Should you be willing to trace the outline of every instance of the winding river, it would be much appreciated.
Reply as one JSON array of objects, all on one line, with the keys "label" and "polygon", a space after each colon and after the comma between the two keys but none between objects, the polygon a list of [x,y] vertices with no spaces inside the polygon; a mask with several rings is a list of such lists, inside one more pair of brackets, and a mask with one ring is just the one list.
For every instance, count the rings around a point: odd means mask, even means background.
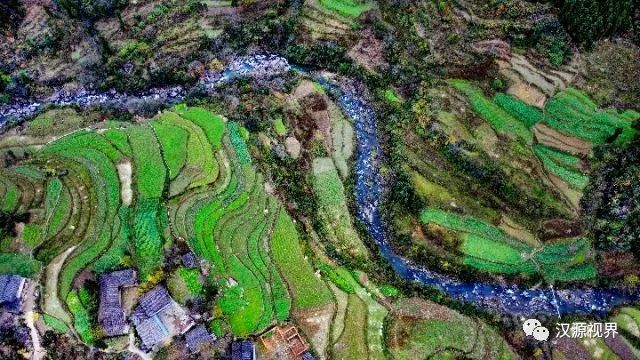
[{"label": "winding river", "polygon": [[[503,285],[485,282],[461,282],[451,276],[443,275],[411,263],[394,252],[389,243],[384,220],[380,207],[384,193],[382,177],[379,170],[383,160],[378,134],[376,113],[364,98],[351,89],[321,77],[315,78],[336,97],[343,112],[352,119],[355,126],[357,142],[356,177],[355,193],[358,219],[362,221],[384,257],[403,278],[436,288],[456,300],[474,305],[498,314],[532,317],[536,315],[559,316],[575,313],[591,313],[604,314],[613,307],[640,301],[640,297],[637,291],[631,294],[615,289],[580,287],[558,290],[551,288],[521,288],[515,285]],[[98,93],[86,91],[70,92],[61,91],[42,101],[0,106],[0,128],[10,119],[23,120],[33,116],[49,105],[62,106],[75,105],[85,108],[98,106],[124,108],[141,104],[173,104],[185,98],[187,92],[181,87],[152,89],[142,94],[126,94],[115,92]],[[293,70],[306,76],[306,72],[300,69],[293,69],[284,58],[273,55],[259,55],[239,59],[220,72],[206,74],[197,86],[213,93],[218,87],[238,77],[249,77],[258,81],[276,78]]]}]

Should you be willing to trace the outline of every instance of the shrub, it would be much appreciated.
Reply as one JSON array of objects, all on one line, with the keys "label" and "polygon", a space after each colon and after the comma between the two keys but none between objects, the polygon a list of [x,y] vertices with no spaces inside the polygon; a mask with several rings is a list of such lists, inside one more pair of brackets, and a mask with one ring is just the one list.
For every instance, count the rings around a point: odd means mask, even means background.
[{"label": "shrub", "polygon": [[128,0],[55,0],[56,3],[69,14],[69,16],[80,19],[95,20],[108,16],[112,16],[114,12],[118,11],[128,4]]},{"label": "shrub", "polygon": [[35,277],[41,270],[42,263],[26,255],[18,253],[0,253],[0,274],[17,274],[24,277],[31,278]]},{"label": "shrub", "polygon": [[36,247],[41,243],[42,239],[42,228],[36,224],[30,223],[26,224],[22,232],[22,237],[26,246],[32,249]]},{"label": "shrub", "polygon": [[95,336],[92,330],[91,318],[89,313],[82,303],[77,290],[72,290],[68,295],[66,299],[67,305],[73,316],[74,323],[74,327],[80,336],[83,342],[87,344],[91,344],[95,341]]},{"label": "shrub", "polygon": [[636,138],[632,143],[625,147],[613,144],[597,148],[595,154],[595,164],[591,180],[584,192],[581,204],[585,227],[593,234],[594,242],[597,249],[607,251],[633,251],[636,257],[640,259],[640,191],[640,145],[640,136],[636,136]]},{"label": "shrub", "polygon": [[340,289],[347,293],[351,294],[355,293],[355,288],[351,279],[346,279],[339,273],[329,266],[325,264],[319,264],[318,268],[325,277],[332,282]]},{"label": "shrub", "polygon": [[577,42],[590,45],[598,39],[619,32],[623,32],[631,26],[632,22],[632,15],[640,6],[637,1],[629,0],[556,0],[560,5],[559,18],[573,38]]}]

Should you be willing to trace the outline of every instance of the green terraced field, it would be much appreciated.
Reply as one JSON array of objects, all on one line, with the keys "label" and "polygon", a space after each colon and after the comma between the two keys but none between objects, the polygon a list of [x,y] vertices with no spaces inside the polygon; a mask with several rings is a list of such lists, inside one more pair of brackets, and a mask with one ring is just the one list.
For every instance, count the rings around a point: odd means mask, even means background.
[{"label": "green terraced field", "polygon": [[162,117],[152,122],[152,125],[163,150],[163,158],[168,170],[170,179],[174,179],[181,171],[187,160],[187,148],[188,140],[190,135],[189,132],[173,124],[161,121]]},{"label": "green terraced field", "polygon": [[569,88],[548,100],[544,110],[544,122],[560,132],[589,141],[596,145],[603,143],[613,136],[617,136],[616,142],[622,144],[626,143],[632,138],[636,131],[631,127],[632,121],[636,116],[632,113],[620,114],[614,111],[601,109],[583,93],[573,88]]},{"label": "green terraced field", "polygon": [[[35,276],[59,254],[69,253],[61,262],[55,292],[73,316],[72,325],[85,343],[93,343],[96,339],[91,318],[72,284],[76,276],[85,269],[99,273],[135,264],[142,284],[163,274],[157,272],[164,263],[164,250],[169,232],[185,239],[197,255],[211,265],[211,280],[218,288],[220,293],[214,304],[221,311],[216,320],[239,336],[245,336],[287,319],[292,308],[304,309],[332,302],[331,294],[304,257],[295,227],[274,197],[264,192],[264,177],[253,169],[251,158],[240,127],[202,109],[176,105],[175,110],[162,113],[146,124],[120,124],[105,131],[79,130],[55,140],[38,151],[29,162],[3,171],[0,180],[4,208],[10,211],[33,206],[44,214],[25,227],[22,238],[38,260],[28,254],[0,253],[1,272]],[[172,284],[186,289],[191,299],[202,292],[201,279],[191,270],[184,269],[175,273],[180,281]],[[129,176],[123,165],[131,164],[130,207],[122,203],[126,190],[121,183]],[[50,318],[51,325],[60,329],[60,325]],[[43,176],[45,170],[53,176]]]},{"label": "green terraced field", "polygon": [[161,198],[163,195],[166,177],[166,170],[160,150],[159,144],[151,127],[139,127],[132,127],[127,129],[130,145],[131,143],[136,178],[135,180],[137,192],[144,198]]},{"label": "green terraced field", "polygon": [[320,4],[324,7],[341,15],[354,18],[359,16],[363,12],[371,8],[371,4],[367,2],[356,0],[319,0]]},{"label": "green terraced field", "polygon": [[293,305],[294,309],[307,309],[321,306],[326,304],[332,302],[332,296],[326,285],[315,276],[313,269],[305,259],[300,245],[300,241],[294,224],[289,216],[285,211],[281,209],[275,222],[270,244],[273,259],[286,282],[293,298]]},{"label": "green terraced field", "polygon": [[315,195],[320,208],[319,213],[325,227],[326,236],[332,246],[338,251],[346,255],[365,259],[368,255],[368,251],[360,239],[353,226],[346,202],[345,191],[341,180],[331,158],[316,158],[313,163],[313,186]]},{"label": "green terraced field", "polygon": [[95,335],[93,331],[89,314],[81,301],[78,291],[74,290],[68,294],[66,303],[73,317],[73,326],[80,336],[83,342],[91,345],[94,341]]},{"label": "green terraced field", "polygon": [[470,84],[462,80],[450,80],[450,83],[457,89],[465,94],[469,99],[475,111],[479,113],[498,133],[508,133],[513,134],[521,138],[529,145],[532,141],[532,136],[527,126],[527,123],[519,118],[513,116],[491,100],[485,97],[481,91]]},{"label": "green terraced field", "polygon": [[512,116],[518,119],[531,128],[545,117],[542,112],[533,106],[529,105],[514,97],[501,93],[499,93],[494,96],[493,101]]},{"label": "green terraced field", "polygon": [[562,243],[545,245],[539,248],[534,248],[511,237],[496,227],[477,219],[432,208],[427,208],[421,215],[422,222],[436,224],[455,231],[462,240],[462,244],[459,250],[462,254],[464,264],[480,270],[492,273],[517,274],[531,275],[539,273],[550,281],[566,281],[592,279],[598,274],[590,254],[591,250],[589,243],[585,239],[568,240]]}]

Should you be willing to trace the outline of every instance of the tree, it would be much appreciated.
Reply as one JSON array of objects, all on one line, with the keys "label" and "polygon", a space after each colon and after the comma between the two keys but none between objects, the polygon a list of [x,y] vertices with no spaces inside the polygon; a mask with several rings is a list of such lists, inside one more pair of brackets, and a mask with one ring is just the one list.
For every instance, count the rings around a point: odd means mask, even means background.
[{"label": "tree", "polygon": [[0,34],[3,34],[7,31],[11,30],[18,22],[22,18],[24,14],[23,8],[18,0],[8,0],[0,2]]},{"label": "tree", "polygon": [[113,16],[117,10],[121,9],[128,4],[128,0],[55,0],[58,6],[63,9],[72,17],[84,20],[96,20],[103,17]]},{"label": "tree", "polygon": [[596,248],[603,251],[632,251],[640,260],[640,136],[636,136],[635,140],[628,146],[623,148],[613,144],[606,145],[596,150],[596,165],[592,172],[592,177],[581,203],[585,226],[592,234]]},{"label": "tree", "polygon": [[589,46],[595,41],[603,37],[609,36],[613,34],[625,31],[631,27],[632,23],[632,17],[639,4],[637,0],[559,0],[559,18],[568,32],[576,42]]}]

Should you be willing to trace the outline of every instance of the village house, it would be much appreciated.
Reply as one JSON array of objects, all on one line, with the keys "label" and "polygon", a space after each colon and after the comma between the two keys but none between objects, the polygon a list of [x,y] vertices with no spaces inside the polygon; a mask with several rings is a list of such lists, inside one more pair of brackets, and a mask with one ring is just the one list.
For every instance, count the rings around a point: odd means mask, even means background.
[{"label": "village house", "polygon": [[22,295],[27,279],[18,275],[10,274],[0,275],[0,307],[6,311],[17,313],[21,311],[22,299]]},{"label": "village house", "polygon": [[136,274],[133,269],[126,269],[103,274],[99,277],[100,297],[98,315],[98,322],[102,328],[106,336],[117,336],[127,334],[129,330],[121,300],[121,289],[123,288],[137,285]]},{"label": "village house", "polygon": [[315,359],[311,353],[309,352],[305,352],[302,356],[301,360],[315,360]]},{"label": "village house", "polygon": [[212,344],[216,339],[215,335],[210,334],[206,329],[204,325],[200,324],[190,329],[185,335],[185,339],[187,346],[191,352],[197,352],[200,346],[204,344]]},{"label": "village house", "polygon": [[249,340],[239,340],[241,341],[236,341],[232,343],[231,352],[231,356],[232,360],[252,360],[256,359],[255,349],[255,345],[253,341]]},{"label": "village house", "polygon": [[142,296],[130,318],[131,323],[135,326],[136,330],[142,342],[143,349],[150,350],[155,346],[175,335],[183,334],[193,326],[194,322],[180,305],[173,300],[165,288],[161,286],[157,286]]}]

